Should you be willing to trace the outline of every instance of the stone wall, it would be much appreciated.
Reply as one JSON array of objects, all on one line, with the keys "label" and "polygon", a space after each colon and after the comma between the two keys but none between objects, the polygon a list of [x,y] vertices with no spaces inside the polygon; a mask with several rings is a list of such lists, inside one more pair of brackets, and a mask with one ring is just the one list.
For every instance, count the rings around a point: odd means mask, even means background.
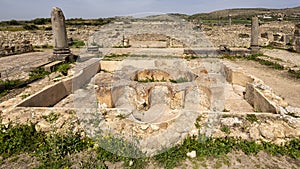
[{"label": "stone wall", "polygon": [[[208,38],[216,47],[222,45],[227,45],[231,47],[250,47],[250,43],[251,27],[250,27],[246,25],[232,25],[231,27],[227,26],[212,26],[214,27],[207,26],[203,29],[206,34]],[[294,24],[290,22],[269,22],[271,23],[267,23],[260,25],[260,34],[259,43],[260,46],[264,46],[269,45],[271,41],[272,43],[274,40],[274,34],[277,39],[276,41],[279,42],[284,43],[285,36],[293,34],[292,33],[294,28]],[[288,40],[285,41],[288,43]],[[268,34],[267,36],[264,34]]]},{"label": "stone wall", "polygon": [[18,54],[24,53],[31,52],[33,51],[33,47],[31,43],[30,45],[30,42],[26,40],[25,40],[20,43],[19,42],[11,45],[4,45],[0,43],[0,57],[3,56]]}]

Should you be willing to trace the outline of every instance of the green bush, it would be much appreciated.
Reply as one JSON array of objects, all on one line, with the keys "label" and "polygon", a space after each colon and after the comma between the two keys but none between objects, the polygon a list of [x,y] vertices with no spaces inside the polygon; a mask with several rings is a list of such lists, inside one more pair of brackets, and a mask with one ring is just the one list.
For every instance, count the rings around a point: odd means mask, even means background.
[{"label": "green bush", "polygon": [[33,80],[41,79],[50,74],[50,72],[46,71],[44,71],[46,70],[42,68],[38,68],[34,70],[29,73],[30,79]]},{"label": "green bush", "polygon": [[74,39],[71,43],[70,46],[73,47],[79,48],[80,47],[85,46],[85,42],[81,40]]},{"label": "green bush", "polygon": [[63,63],[65,64],[61,64],[57,67],[56,71],[57,71],[61,73],[65,76],[69,75],[68,74],[68,71],[71,67],[70,63]]},{"label": "green bush", "polygon": [[36,25],[32,25],[27,24],[23,25],[23,28],[26,30],[38,30],[38,27]]}]

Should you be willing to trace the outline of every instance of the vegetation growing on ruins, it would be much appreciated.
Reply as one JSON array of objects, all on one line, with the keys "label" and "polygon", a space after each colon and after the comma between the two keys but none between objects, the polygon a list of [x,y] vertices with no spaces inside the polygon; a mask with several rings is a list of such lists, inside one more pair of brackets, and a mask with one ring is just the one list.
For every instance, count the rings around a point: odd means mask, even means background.
[{"label": "vegetation growing on ruins", "polygon": [[18,79],[14,80],[8,80],[10,79],[5,80],[1,80],[0,78],[0,97],[2,97],[7,94],[8,94],[10,90],[17,88],[21,88],[26,86],[27,84],[39,79],[41,79],[50,74],[51,73],[46,71],[42,68],[38,68],[31,71],[30,71],[29,75],[29,79],[23,80]]},{"label": "vegetation growing on ruins", "polygon": [[[163,149],[160,154],[150,157],[132,158],[117,155],[108,151],[109,147],[115,150],[116,146],[124,153],[134,153],[137,155],[142,155],[140,151],[130,144],[121,139],[113,137],[104,137],[98,141],[85,137],[78,133],[73,134],[69,132],[64,134],[50,133],[46,133],[41,131],[37,131],[35,124],[30,123],[26,125],[14,125],[10,124],[6,126],[2,124],[0,126],[0,156],[1,154],[0,164],[4,162],[5,159],[16,156],[23,153],[28,153],[29,155],[37,158],[39,163],[39,168],[69,168],[72,164],[72,157],[77,153],[87,151],[91,154],[96,154],[96,156],[93,160],[81,161],[85,167],[99,166],[97,168],[108,168],[103,162],[108,161],[113,163],[123,161],[124,167],[137,168],[144,168],[150,162],[165,168],[174,168],[188,158],[186,154],[194,150],[197,152],[197,158],[218,157],[224,156],[229,152],[242,150],[246,155],[255,155],[260,151],[265,151],[273,155],[287,155],[297,160],[300,160],[300,138],[294,139],[282,145],[275,145],[275,144],[262,141],[260,145],[253,141],[241,140],[228,137],[224,138],[208,138],[203,135],[198,136],[188,137],[184,140],[182,144],[173,147],[169,149]],[[100,145],[105,144],[105,145],[105,149]]]},{"label": "vegetation growing on ruins", "polygon": [[85,46],[85,45],[84,41],[76,39],[75,39],[71,42],[70,47],[74,47],[78,48],[84,46]]},{"label": "vegetation growing on ruins", "polygon": [[64,63],[62,64],[61,64],[57,67],[55,71],[59,72],[65,76],[69,75],[68,74],[68,71],[71,67],[70,63]]},{"label": "vegetation growing on ruins", "polygon": [[157,80],[153,78],[155,77],[151,77],[151,79],[147,77],[145,78],[147,79],[140,79],[142,80],[135,79],[135,81],[142,83],[158,82],[166,82],[166,80],[165,79]]},{"label": "vegetation growing on ruins", "polygon": [[223,60],[224,58],[227,59],[231,60],[240,59],[251,60],[259,62],[260,64],[268,66],[274,68],[274,69],[283,70],[284,68],[283,66],[275,62],[274,62],[267,60],[265,60],[258,57],[261,56],[266,56],[264,55],[260,53],[261,54],[257,54],[242,56],[237,56],[227,55],[223,55]]},{"label": "vegetation growing on ruins", "polygon": [[294,77],[296,78],[300,78],[300,70],[297,70],[289,69],[288,72],[290,74]]},{"label": "vegetation growing on ruins", "polygon": [[174,79],[170,79],[170,82],[175,83],[184,83],[190,81],[188,79],[184,77],[180,77],[180,78],[173,80]]},{"label": "vegetation growing on ruins", "polygon": [[0,97],[1,97],[7,94],[9,91],[10,90],[17,87],[17,86],[21,84],[22,81],[20,80],[1,80],[0,78]]},{"label": "vegetation growing on ruins", "polygon": [[29,76],[31,80],[35,80],[44,78],[44,77],[49,75],[51,73],[47,71],[44,71],[46,70],[42,68],[38,68],[34,70],[29,73]]},{"label": "vegetation growing on ruins", "polygon": [[258,120],[258,119],[255,114],[247,114],[246,119],[247,120],[252,123],[259,121]]},{"label": "vegetation growing on ruins", "polygon": [[112,61],[120,61],[124,59],[130,55],[126,54],[120,54],[110,53],[112,54],[105,55],[103,59],[103,60]]}]

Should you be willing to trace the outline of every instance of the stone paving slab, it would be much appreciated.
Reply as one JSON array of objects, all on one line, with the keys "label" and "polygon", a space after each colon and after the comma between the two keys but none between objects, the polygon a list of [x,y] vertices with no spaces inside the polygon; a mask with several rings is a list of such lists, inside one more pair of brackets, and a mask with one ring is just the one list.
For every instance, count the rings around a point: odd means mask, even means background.
[{"label": "stone paving slab", "polygon": [[20,78],[22,79],[24,75],[22,73],[25,71],[29,71],[33,68],[31,67],[38,65],[42,65],[48,63],[48,58],[51,54],[53,50],[48,50],[44,52],[37,52],[21,54],[17,55],[13,55],[5,57],[1,57],[0,60],[0,67],[1,79],[7,79],[5,78],[16,79]]}]

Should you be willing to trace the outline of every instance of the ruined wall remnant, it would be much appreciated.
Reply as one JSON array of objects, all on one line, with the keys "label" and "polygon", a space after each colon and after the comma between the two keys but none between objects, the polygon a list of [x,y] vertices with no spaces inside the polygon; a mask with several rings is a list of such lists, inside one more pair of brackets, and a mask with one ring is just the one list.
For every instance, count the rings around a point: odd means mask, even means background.
[{"label": "ruined wall remnant", "polygon": [[0,41],[0,57],[3,56],[5,56],[19,54],[31,52],[35,51],[34,50],[32,44],[31,45],[30,41],[25,40],[19,43],[11,44],[5,44],[4,46],[4,43]]},{"label": "ruined wall remnant", "polygon": [[54,46],[53,54],[52,58],[49,59],[53,61],[58,60],[65,60],[70,61],[74,60],[74,56],[72,55],[68,45],[68,41],[65,23],[65,18],[63,13],[61,9],[57,7],[55,7],[52,9],[51,16],[52,28],[53,32]]}]

